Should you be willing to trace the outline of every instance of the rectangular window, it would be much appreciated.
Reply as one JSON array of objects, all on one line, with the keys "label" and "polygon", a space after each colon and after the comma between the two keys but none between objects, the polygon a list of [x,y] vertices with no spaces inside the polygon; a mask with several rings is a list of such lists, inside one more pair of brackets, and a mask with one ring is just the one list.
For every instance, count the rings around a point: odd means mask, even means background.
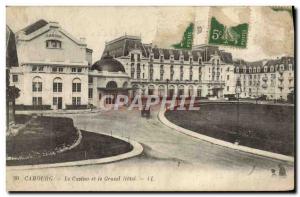
[{"label": "rectangular window", "polygon": [[60,71],[58,72],[63,72],[63,68],[61,67],[60,66],[58,70]]},{"label": "rectangular window", "polygon": [[57,67],[53,67],[52,70],[52,72],[57,72]]},{"label": "rectangular window", "polygon": [[93,82],[93,77],[89,76],[88,81],[89,84],[92,84]]},{"label": "rectangular window", "polygon": [[42,105],[42,97],[32,97],[32,103],[34,106],[41,105]]},{"label": "rectangular window", "polygon": [[81,105],[81,97],[72,97],[72,105]]},{"label": "rectangular window", "polygon": [[89,88],[88,92],[88,96],[90,99],[93,98],[93,88]]},{"label": "rectangular window", "polygon": [[58,101],[58,97],[53,97],[53,105],[57,105]]},{"label": "rectangular window", "polygon": [[62,92],[62,83],[53,83],[53,92]]},{"label": "rectangular window", "polygon": [[72,83],[72,92],[81,92],[81,83]]},{"label": "rectangular window", "polygon": [[42,82],[33,82],[32,85],[32,91],[35,92],[42,92]]},{"label": "rectangular window", "polygon": [[229,75],[227,75],[227,80],[229,80]]},{"label": "rectangular window", "polygon": [[200,97],[201,97],[201,89],[197,89],[197,96]]},{"label": "rectangular window", "polygon": [[38,69],[38,71],[43,71],[44,69],[44,67],[43,66],[39,66]]},{"label": "rectangular window", "polygon": [[140,54],[137,54],[137,61],[140,61]]},{"label": "rectangular window", "polygon": [[227,86],[227,91],[229,91],[229,86]]},{"label": "rectangular window", "polygon": [[18,82],[18,75],[12,75],[13,81],[14,82]]},{"label": "rectangular window", "polygon": [[72,68],[71,71],[71,72],[75,73],[76,72],[76,68]]},{"label": "rectangular window", "polygon": [[82,71],[82,68],[78,68],[77,71],[79,73],[83,72]]},{"label": "rectangular window", "polygon": [[32,71],[37,71],[37,66],[32,66]]}]

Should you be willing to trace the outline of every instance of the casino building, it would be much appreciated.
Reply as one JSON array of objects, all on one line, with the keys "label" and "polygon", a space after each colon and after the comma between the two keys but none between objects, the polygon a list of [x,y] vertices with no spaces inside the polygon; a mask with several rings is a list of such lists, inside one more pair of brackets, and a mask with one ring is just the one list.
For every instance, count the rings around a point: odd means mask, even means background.
[{"label": "casino building", "polygon": [[92,50],[88,48],[83,39],[77,39],[67,32],[56,22],[48,22],[44,20],[40,20],[16,32],[16,42],[19,66],[12,67],[10,71],[11,83],[21,90],[20,96],[16,101],[16,105],[22,109],[61,109],[86,108],[88,101],[88,67],[92,62]]}]

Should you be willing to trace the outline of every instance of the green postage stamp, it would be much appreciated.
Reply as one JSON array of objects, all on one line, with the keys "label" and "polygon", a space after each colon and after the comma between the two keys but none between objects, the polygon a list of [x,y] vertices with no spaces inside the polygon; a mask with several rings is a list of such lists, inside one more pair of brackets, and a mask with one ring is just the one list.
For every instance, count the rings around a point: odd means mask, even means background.
[{"label": "green postage stamp", "polygon": [[249,24],[245,23],[239,24],[235,26],[227,26],[221,23],[214,17],[212,17],[211,20],[209,32],[209,38],[208,40],[209,44],[213,44],[229,46],[237,47],[242,48],[246,48],[247,44],[247,38],[248,34]]}]

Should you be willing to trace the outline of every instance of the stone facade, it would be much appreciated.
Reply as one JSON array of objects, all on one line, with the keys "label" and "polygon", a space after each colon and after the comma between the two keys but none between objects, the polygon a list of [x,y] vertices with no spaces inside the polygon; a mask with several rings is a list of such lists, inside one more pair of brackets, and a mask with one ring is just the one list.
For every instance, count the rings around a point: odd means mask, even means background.
[{"label": "stone facade", "polygon": [[16,33],[16,41],[19,63],[19,67],[11,67],[11,83],[16,86],[21,90],[21,95],[16,101],[16,105],[35,106],[48,106],[45,108],[58,109],[64,109],[68,106],[83,106],[88,104],[88,65],[91,64],[91,58],[92,50],[87,49],[87,45],[83,42],[83,39],[77,39],[62,29],[58,23],[40,20]]}]

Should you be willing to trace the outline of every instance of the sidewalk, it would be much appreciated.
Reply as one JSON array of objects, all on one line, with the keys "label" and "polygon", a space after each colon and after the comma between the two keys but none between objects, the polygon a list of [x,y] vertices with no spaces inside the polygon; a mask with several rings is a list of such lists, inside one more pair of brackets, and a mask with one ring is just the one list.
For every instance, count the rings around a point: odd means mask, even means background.
[{"label": "sidewalk", "polygon": [[92,111],[89,109],[85,109],[83,110],[18,110],[17,109],[16,114],[85,114],[94,113],[98,113],[104,110],[98,109],[93,109]]}]

